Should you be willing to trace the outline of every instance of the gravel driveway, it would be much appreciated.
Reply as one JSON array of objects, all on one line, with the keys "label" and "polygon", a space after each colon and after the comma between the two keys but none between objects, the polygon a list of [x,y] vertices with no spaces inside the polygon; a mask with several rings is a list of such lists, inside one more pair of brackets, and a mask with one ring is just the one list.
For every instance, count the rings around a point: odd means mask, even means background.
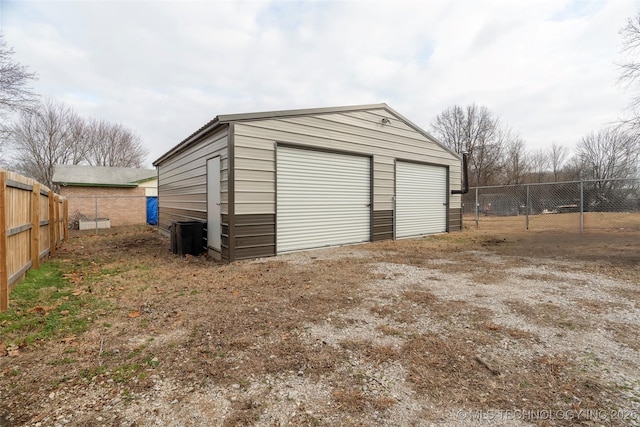
[{"label": "gravel driveway", "polygon": [[167,242],[151,230],[139,230],[101,237],[84,236],[73,239],[57,255],[63,273],[82,277],[72,284],[79,297],[93,302],[80,314],[91,321],[86,331],[71,338],[59,337],[24,346],[13,345],[20,337],[4,335],[5,356],[0,358],[0,425],[120,425],[124,426],[233,425],[385,425],[640,425],[640,281],[638,236],[618,235],[590,237],[535,235],[487,235],[472,231],[448,235],[302,252],[267,259],[221,264],[204,257],[177,258],[166,250]]}]

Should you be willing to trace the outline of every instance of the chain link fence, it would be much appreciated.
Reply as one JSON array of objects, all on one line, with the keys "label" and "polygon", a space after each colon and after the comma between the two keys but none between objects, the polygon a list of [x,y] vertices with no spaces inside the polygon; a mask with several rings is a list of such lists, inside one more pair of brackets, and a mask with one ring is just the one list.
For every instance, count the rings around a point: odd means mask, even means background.
[{"label": "chain link fence", "polygon": [[68,225],[71,230],[83,231],[87,230],[97,233],[106,233],[110,229],[115,227],[150,224],[157,225],[158,211],[157,197],[137,196],[121,196],[68,196],[69,212]]},{"label": "chain link fence", "polygon": [[472,225],[480,229],[494,230],[573,231],[579,232],[600,231],[640,231],[640,179],[596,180],[551,183],[480,187],[472,188],[463,198],[464,221],[467,226]]}]

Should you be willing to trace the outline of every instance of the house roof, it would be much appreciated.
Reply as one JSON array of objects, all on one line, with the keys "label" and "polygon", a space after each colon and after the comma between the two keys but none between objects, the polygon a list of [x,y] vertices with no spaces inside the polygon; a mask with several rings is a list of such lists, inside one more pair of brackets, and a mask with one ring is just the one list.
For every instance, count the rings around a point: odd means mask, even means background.
[{"label": "house roof", "polygon": [[158,164],[195,142],[202,135],[221,126],[234,122],[242,121],[270,119],[284,117],[312,115],[345,112],[379,109],[383,109],[391,115],[404,122],[418,132],[422,134],[459,158],[460,155],[451,150],[425,131],[395,111],[385,103],[373,104],[319,108],[288,110],[223,115],[219,115],[197,130],[169,151],[153,162],[153,166],[158,166]]},{"label": "house roof", "polygon": [[149,169],[118,167],[89,166],[83,165],[56,165],[53,177],[53,182],[60,185],[77,186],[100,186],[123,187],[137,187],[138,183],[157,178],[157,173],[155,169]]}]

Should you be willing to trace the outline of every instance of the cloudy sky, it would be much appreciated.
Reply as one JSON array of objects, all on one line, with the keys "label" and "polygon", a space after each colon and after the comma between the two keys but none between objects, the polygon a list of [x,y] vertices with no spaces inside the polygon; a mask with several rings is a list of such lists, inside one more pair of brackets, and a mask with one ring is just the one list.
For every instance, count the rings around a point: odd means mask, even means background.
[{"label": "cloudy sky", "polygon": [[8,44],[15,49],[14,59],[40,75],[33,88],[41,95],[70,104],[81,115],[122,123],[138,133],[150,151],[147,165],[216,115],[273,110],[378,103],[384,102],[427,131],[435,116],[450,105],[484,104],[524,138],[529,149],[545,148],[554,142],[572,147],[585,134],[620,118],[631,94],[616,83],[618,72],[615,63],[622,61],[619,30],[629,18],[640,12],[640,0],[526,0],[327,1],[180,2],[176,1],[0,1],[0,26]]}]

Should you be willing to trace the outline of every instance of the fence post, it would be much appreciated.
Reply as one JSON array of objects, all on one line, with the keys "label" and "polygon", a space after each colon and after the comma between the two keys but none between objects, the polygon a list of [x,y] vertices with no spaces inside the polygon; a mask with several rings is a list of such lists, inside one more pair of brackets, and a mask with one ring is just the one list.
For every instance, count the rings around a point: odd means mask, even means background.
[{"label": "fence post", "polygon": [[40,184],[34,184],[32,187],[32,203],[31,207],[32,211],[31,218],[31,223],[32,227],[31,232],[31,254],[32,268],[39,268],[39,252],[40,216],[40,207],[39,203],[40,199]]},{"label": "fence post", "polygon": [[69,226],[68,219],[68,199],[64,197],[63,202],[63,227],[64,233],[63,231],[64,237],[65,244],[68,240],[68,228],[69,230],[68,224]]},{"label": "fence post", "polygon": [[584,187],[583,189],[584,182],[582,179],[580,182],[580,233],[583,233],[584,231]]},{"label": "fence post", "polygon": [[53,190],[49,190],[48,196],[49,208],[49,218],[48,222],[49,230],[49,255],[51,258],[55,253],[56,241],[55,226],[56,228],[55,217],[54,194]]},{"label": "fence post", "polygon": [[529,230],[529,210],[530,200],[529,185],[528,185],[524,188],[526,188],[526,195],[525,208],[526,226],[526,230]]},{"label": "fence post", "polygon": [[7,259],[7,243],[5,203],[6,172],[0,170],[0,311],[5,311],[8,307],[8,282]]},{"label": "fence post", "polygon": [[59,197],[56,193],[54,196],[54,203],[55,209],[54,207],[55,219],[55,243],[56,249],[59,245],[60,241],[60,216]]},{"label": "fence post", "polygon": [[98,232],[98,196],[95,196],[95,233],[97,236]]},{"label": "fence post", "polygon": [[476,188],[475,191],[475,216],[476,228],[479,228],[479,211],[478,192],[478,188]]}]

